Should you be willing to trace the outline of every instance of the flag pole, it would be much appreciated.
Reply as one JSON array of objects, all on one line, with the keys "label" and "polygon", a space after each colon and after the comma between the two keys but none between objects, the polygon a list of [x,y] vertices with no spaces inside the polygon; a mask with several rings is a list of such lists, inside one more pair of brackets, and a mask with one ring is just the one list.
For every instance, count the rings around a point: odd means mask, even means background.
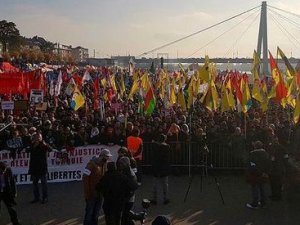
[{"label": "flag pole", "polygon": [[245,140],[247,137],[247,124],[246,117],[247,113],[245,111],[244,116],[244,132]]}]

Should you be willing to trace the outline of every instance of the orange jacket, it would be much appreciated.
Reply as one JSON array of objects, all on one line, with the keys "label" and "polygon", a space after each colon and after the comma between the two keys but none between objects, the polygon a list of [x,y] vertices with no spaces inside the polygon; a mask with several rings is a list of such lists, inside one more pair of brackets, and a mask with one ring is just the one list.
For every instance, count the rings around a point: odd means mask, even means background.
[{"label": "orange jacket", "polygon": [[141,138],[133,136],[129,136],[127,139],[127,147],[129,151],[132,155],[135,160],[142,160],[142,154],[143,146],[143,142]]}]

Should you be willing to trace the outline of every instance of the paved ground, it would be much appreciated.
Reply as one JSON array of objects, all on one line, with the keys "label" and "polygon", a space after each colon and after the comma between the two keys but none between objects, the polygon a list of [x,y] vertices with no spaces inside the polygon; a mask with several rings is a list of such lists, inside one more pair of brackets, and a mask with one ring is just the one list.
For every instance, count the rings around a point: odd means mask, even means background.
[{"label": "paved ground", "polygon": [[[215,183],[213,177],[208,177],[204,179],[203,192],[200,191],[200,177],[195,177],[192,183],[190,193],[185,204],[183,201],[189,180],[189,177],[170,177],[170,194],[171,204],[166,206],[162,205],[161,203],[156,206],[152,206],[149,210],[148,220],[147,225],[157,214],[164,214],[168,215],[172,218],[173,224],[180,225],[275,225],[300,225],[300,203],[297,201],[268,202],[268,206],[266,209],[252,210],[246,208],[245,203],[250,199],[250,191],[248,186],[245,182],[243,176],[221,175],[219,179],[225,202],[225,205],[223,205]],[[28,203],[32,198],[31,185],[25,185],[18,188],[19,195],[18,200],[18,210],[19,216],[23,225],[77,225],[82,224],[82,219],[84,211],[84,204],[82,196],[82,185],[79,181],[69,183],[49,184],[49,203],[45,205],[38,204],[32,205]],[[142,198],[150,198],[152,177],[146,177],[141,188],[137,192],[136,210],[141,210],[140,203]],[[7,212],[2,204],[2,210],[0,218],[0,225],[5,225],[9,224],[9,220]],[[98,224],[104,224],[102,216]]]}]

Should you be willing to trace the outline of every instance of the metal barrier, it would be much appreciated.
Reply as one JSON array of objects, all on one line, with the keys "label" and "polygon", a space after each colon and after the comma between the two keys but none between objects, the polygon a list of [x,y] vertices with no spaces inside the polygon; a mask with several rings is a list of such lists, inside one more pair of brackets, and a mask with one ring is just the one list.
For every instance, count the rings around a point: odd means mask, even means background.
[{"label": "metal barrier", "polygon": [[[179,142],[170,144],[171,150],[171,154],[170,159],[172,167],[187,167],[190,173],[191,168],[198,167],[212,167],[219,169],[244,169],[248,158],[248,155],[245,149],[238,149],[217,143],[212,143],[208,145],[206,150],[203,144],[195,142]],[[153,157],[153,143],[146,142],[148,143],[144,143],[144,150],[143,154],[144,160],[144,166],[151,166]]]}]

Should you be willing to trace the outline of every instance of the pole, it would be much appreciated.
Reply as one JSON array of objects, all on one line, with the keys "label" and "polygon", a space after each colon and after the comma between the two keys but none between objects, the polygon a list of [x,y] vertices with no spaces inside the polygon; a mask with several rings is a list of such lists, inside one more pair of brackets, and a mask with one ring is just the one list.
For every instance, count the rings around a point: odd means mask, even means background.
[{"label": "pole", "polygon": [[247,137],[247,126],[246,115],[248,114],[244,113],[244,130],[245,140]]},{"label": "pole", "polygon": [[[191,140],[189,140],[189,150],[188,152],[189,156],[188,154],[189,160],[188,158],[189,162],[189,169],[188,167],[189,171],[189,177],[191,177]],[[189,134],[191,133],[192,127],[192,110],[190,109],[191,111],[189,120],[191,121],[189,121],[190,125],[190,129]]]},{"label": "pole", "polygon": [[218,191],[220,195],[223,205],[225,205],[225,203],[220,187],[220,185],[215,175],[214,178],[214,179],[217,186]]},{"label": "pole", "polygon": [[0,129],[0,133],[1,132],[7,128],[13,123],[11,121],[10,123],[6,125],[2,128]]},{"label": "pole", "polygon": [[184,199],[184,203],[185,203],[190,190],[193,179],[193,175],[191,178],[190,176],[190,179],[187,191],[186,192]]},{"label": "pole", "polygon": [[290,115],[291,113],[290,106],[288,106],[288,117],[289,125],[288,130],[289,128],[288,137],[288,144],[290,144],[291,129],[290,126],[291,116]]}]

